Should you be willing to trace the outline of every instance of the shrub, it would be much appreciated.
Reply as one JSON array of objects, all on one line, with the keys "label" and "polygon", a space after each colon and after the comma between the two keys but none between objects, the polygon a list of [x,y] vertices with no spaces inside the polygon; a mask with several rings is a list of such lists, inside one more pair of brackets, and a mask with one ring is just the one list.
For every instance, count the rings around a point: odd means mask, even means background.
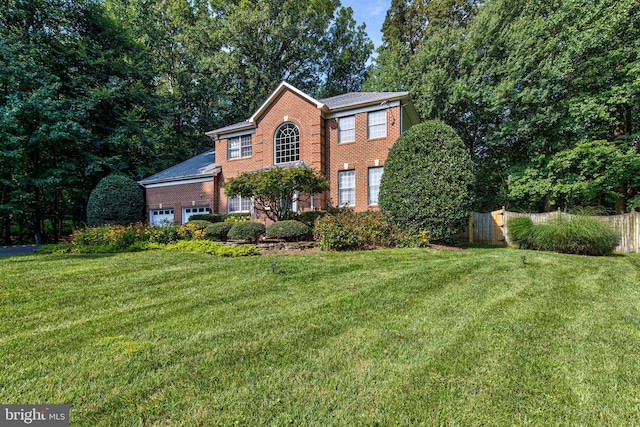
[{"label": "shrub", "polygon": [[241,222],[234,223],[228,233],[228,239],[235,240],[244,240],[254,242],[256,242],[259,238],[265,231],[265,225],[262,223],[254,221],[243,221]]},{"label": "shrub", "polygon": [[470,156],[460,138],[451,127],[440,121],[428,121],[414,126],[402,134],[392,147],[384,167],[380,185],[379,202],[380,211],[402,232],[416,232],[420,230],[429,230],[431,241],[450,243],[463,230],[468,221],[468,217],[473,199],[471,190],[473,179]]},{"label": "shrub", "polygon": [[167,244],[179,240],[180,236],[176,227],[172,224],[161,226],[153,225],[148,227],[147,232],[147,237],[145,240],[150,243]]},{"label": "shrub", "polygon": [[327,215],[327,211],[323,210],[316,210],[312,211],[305,211],[299,212],[297,220],[308,226],[312,231],[315,227],[315,224],[317,219]]},{"label": "shrub", "polygon": [[524,216],[521,217],[516,217],[510,218],[507,222],[507,228],[509,240],[514,244],[523,249],[533,249],[533,242],[532,240],[534,224],[530,217]]},{"label": "shrub", "polygon": [[231,213],[229,214],[200,214],[192,215],[190,218],[191,221],[196,220],[202,220],[207,221],[211,223],[215,223],[222,222],[230,218],[241,218],[246,219],[250,217],[245,213]]},{"label": "shrub", "polygon": [[416,232],[412,230],[408,232],[396,231],[393,235],[393,239],[395,243],[398,247],[427,247],[429,244],[429,236],[430,234],[428,230],[421,230]]},{"label": "shrub", "polygon": [[388,224],[379,212],[375,212],[369,211],[360,213],[356,213],[349,209],[339,209],[336,214],[324,216],[317,220],[315,230],[318,240],[318,245],[321,249],[336,250],[353,249],[366,246],[387,246],[390,242],[390,228]]},{"label": "shrub", "polygon": [[226,241],[228,237],[228,233],[234,223],[228,222],[219,222],[210,225],[205,228],[205,235],[208,239],[222,241]]},{"label": "shrub", "polygon": [[212,222],[204,220],[195,220],[191,219],[187,222],[190,224],[191,224],[198,229],[204,230],[206,227],[213,224]]},{"label": "shrub", "polygon": [[[620,241],[620,236],[611,226],[595,217],[578,215],[568,217],[564,215],[559,215],[545,223],[536,224],[530,223],[528,231],[525,221],[516,222],[508,221],[510,238],[522,248],[583,255],[602,256],[611,254]],[[515,239],[513,234],[514,230],[512,227],[515,223]],[[519,244],[516,239],[520,240]]]},{"label": "shrub", "polygon": [[205,221],[201,223],[191,221],[177,228],[177,232],[179,236],[183,239],[192,240],[201,240],[205,238],[205,231],[203,230],[208,226],[203,223],[210,225],[212,224]]},{"label": "shrub", "polygon": [[144,221],[144,195],[140,186],[132,179],[124,175],[114,174],[106,177],[102,179],[91,193],[88,201],[87,210],[87,225],[94,226],[109,224],[126,225]]},{"label": "shrub", "polygon": [[266,229],[266,237],[268,238],[283,239],[287,241],[296,241],[303,240],[309,236],[311,232],[311,229],[300,221],[292,220],[283,220],[285,221],[280,221],[270,224]]},{"label": "shrub", "polygon": [[144,226],[137,226],[139,227],[129,226],[125,227],[120,225],[108,225],[97,227],[87,228],[74,231],[71,237],[72,243],[78,247],[97,246],[113,247],[115,249],[123,249],[130,246],[139,239],[144,230]]}]

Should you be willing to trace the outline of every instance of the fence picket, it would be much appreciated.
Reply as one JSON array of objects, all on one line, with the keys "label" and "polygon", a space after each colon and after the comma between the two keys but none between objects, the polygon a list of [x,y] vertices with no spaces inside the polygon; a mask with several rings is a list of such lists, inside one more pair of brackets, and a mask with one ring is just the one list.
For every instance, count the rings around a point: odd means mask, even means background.
[{"label": "fence picket", "polygon": [[[560,212],[536,213],[532,214],[506,211],[505,208],[487,213],[472,212],[470,216],[468,235],[469,242],[493,245],[499,245],[510,244],[507,222],[511,217],[529,216],[535,224],[545,222],[551,218],[560,214]],[[598,216],[599,219],[610,224],[616,230],[620,233],[621,239],[619,244],[614,251],[626,253],[640,252],[640,212],[633,211],[627,214],[607,216]]]}]

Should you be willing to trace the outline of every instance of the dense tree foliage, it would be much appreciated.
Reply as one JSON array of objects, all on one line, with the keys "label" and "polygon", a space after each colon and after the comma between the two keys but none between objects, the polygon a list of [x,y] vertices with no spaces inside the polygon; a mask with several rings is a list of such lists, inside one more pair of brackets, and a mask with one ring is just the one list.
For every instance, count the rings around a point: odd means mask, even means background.
[{"label": "dense tree foliage", "polygon": [[473,203],[471,190],[472,180],[471,161],[460,138],[451,127],[438,120],[417,124],[401,135],[391,149],[385,164],[380,186],[379,205],[381,212],[402,231],[415,233],[424,230],[429,232],[430,240],[437,242],[452,242],[468,222],[469,212]]},{"label": "dense tree foliage", "polygon": [[[604,140],[614,142],[622,154],[631,144],[638,148],[640,83],[640,5],[635,0],[590,2],[579,0],[560,2],[512,0],[492,0],[484,2],[413,0],[394,2],[385,22],[385,41],[365,88],[380,90],[409,90],[422,118],[439,118],[454,127],[465,143],[473,161],[476,180],[476,209],[490,210],[505,205],[515,209],[531,207],[530,201],[519,197],[509,187],[509,176],[524,169],[538,169],[540,156],[551,156],[564,150],[571,150],[577,143]],[[633,196],[639,188],[628,186],[636,180],[634,176],[626,176],[626,184],[617,189],[618,199],[580,199],[580,203],[601,203],[621,211],[625,199]],[[419,41],[409,41],[397,36],[407,20],[422,23]]]},{"label": "dense tree foliage", "polygon": [[6,0],[0,9],[0,225],[5,244],[11,243],[12,234],[23,240],[44,233],[49,240],[59,239],[63,225],[84,223],[88,195],[104,175],[120,171],[137,180],[181,161],[212,146],[204,131],[242,120],[284,79],[315,95],[330,95],[343,91],[359,89],[372,48],[363,27],[355,25],[350,8],[341,8],[338,0],[291,1],[119,0]]}]

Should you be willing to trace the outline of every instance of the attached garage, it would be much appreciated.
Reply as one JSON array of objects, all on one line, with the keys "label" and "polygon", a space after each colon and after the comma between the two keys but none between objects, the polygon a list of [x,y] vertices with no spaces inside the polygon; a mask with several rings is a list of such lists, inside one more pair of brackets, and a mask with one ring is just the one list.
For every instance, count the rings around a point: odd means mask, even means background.
[{"label": "attached garage", "polygon": [[174,209],[152,209],[149,213],[149,221],[150,225],[161,225],[169,223],[174,223]]},{"label": "attached garage", "polygon": [[215,165],[215,150],[210,150],[138,182],[145,188],[147,214],[149,224],[161,224],[169,222],[179,225],[187,222],[192,215],[209,213],[214,212],[215,200],[216,177],[220,171],[220,167]]}]

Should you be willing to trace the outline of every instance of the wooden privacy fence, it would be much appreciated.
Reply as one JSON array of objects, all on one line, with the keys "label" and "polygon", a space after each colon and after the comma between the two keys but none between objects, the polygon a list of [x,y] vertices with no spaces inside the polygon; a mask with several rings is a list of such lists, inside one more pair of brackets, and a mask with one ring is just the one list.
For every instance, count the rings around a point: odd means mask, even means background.
[{"label": "wooden privacy fence", "polygon": [[[477,243],[493,245],[504,245],[510,243],[507,223],[510,217],[529,216],[534,223],[546,222],[550,218],[561,214],[559,211],[555,212],[531,214],[527,213],[510,212],[503,209],[487,213],[471,212],[468,230],[468,239],[470,243]],[[624,215],[601,216],[597,217],[602,221],[611,224],[613,228],[620,233],[621,239],[616,251],[625,253],[640,252],[640,212],[633,211]],[[570,214],[562,214],[570,217]]]}]

